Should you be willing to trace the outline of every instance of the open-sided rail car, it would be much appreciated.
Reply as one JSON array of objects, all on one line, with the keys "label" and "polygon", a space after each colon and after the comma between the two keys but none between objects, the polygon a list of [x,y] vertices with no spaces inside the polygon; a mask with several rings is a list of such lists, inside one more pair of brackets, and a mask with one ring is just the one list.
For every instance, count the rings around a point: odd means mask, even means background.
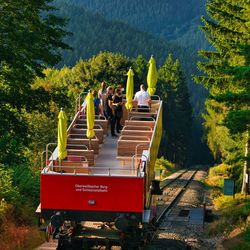
[{"label": "open-sided rail car", "polygon": [[[60,162],[57,158],[57,148],[52,152],[47,146],[46,157],[46,163],[41,170],[40,204],[37,211],[42,219],[50,222],[47,227],[47,236],[53,235],[59,239],[58,249],[88,249],[94,237],[95,242],[105,241],[107,245],[113,244],[120,244],[125,249],[136,249],[142,242],[142,235],[145,227],[154,216],[153,200],[152,195],[158,192],[154,184],[154,167],[161,138],[162,126],[162,103],[159,99],[152,102],[152,112],[146,113],[134,112],[130,115],[124,108],[124,116],[130,119],[125,121],[121,137],[117,139],[106,136],[107,126],[107,120],[96,118],[95,123],[100,137],[100,130],[104,133],[102,143],[86,143],[79,129],[79,123],[83,128],[86,123],[85,117],[78,111],[68,129],[68,138],[75,138],[74,147],[69,147],[67,158]],[[116,236],[103,236],[96,231],[91,233],[91,237],[87,234],[89,222],[103,223],[99,231],[110,229]],[[138,129],[140,133],[134,133]],[[98,152],[97,156],[94,152]]]}]

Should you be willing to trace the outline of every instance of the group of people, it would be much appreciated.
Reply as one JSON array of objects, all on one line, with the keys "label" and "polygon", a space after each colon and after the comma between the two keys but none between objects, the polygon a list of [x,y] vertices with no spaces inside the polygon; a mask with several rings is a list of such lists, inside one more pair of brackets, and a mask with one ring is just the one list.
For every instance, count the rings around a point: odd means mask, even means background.
[{"label": "group of people", "polygon": [[[111,86],[107,87],[105,82],[101,82],[101,87],[99,91],[93,90],[92,93],[94,99],[95,115],[103,115],[109,120],[111,131],[111,136],[116,138],[118,133],[119,135],[121,128],[122,130],[121,120],[123,116],[123,106],[124,104],[123,99],[126,95],[123,95],[124,88],[121,84],[116,88]],[[137,92],[134,97],[134,100],[137,104],[138,112],[149,112],[151,100],[150,95],[145,90],[144,84],[140,86],[140,91]],[[87,103],[83,103],[83,110],[85,107]]]}]

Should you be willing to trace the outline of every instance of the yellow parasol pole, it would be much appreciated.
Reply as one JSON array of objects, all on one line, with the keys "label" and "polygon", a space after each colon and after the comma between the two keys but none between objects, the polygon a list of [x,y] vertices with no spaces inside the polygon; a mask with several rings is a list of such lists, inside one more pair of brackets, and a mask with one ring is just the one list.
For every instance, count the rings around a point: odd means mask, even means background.
[{"label": "yellow parasol pole", "polygon": [[95,135],[94,127],[95,119],[94,99],[92,93],[89,92],[86,98],[86,102],[87,122],[87,138],[89,138],[89,144],[91,150],[91,140]]},{"label": "yellow parasol pole", "polygon": [[152,55],[149,61],[149,68],[147,76],[147,81],[148,87],[147,91],[151,96],[154,95],[154,94],[156,90],[156,84],[158,79],[158,75],[156,67],[156,62]]},{"label": "yellow parasol pole", "polygon": [[65,113],[63,110],[63,108],[61,108],[61,110],[58,116],[58,155],[59,163],[61,163],[61,160],[65,159],[67,156],[67,152],[66,148],[67,144],[67,118]]},{"label": "yellow parasol pole", "polygon": [[126,90],[126,99],[127,101],[125,105],[128,111],[132,110],[133,106],[133,102],[134,86],[134,82],[133,78],[134,74],[132,69],[131,66],[127,74],[128,75],[127,79]]}]

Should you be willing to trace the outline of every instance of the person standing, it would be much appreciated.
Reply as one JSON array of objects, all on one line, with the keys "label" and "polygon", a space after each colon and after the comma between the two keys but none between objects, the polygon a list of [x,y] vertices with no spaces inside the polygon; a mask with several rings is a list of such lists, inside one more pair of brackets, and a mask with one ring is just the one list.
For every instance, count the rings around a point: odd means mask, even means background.
[{"label": "person standing", "polygon": [[120,134],[121,126],[120,122],[123,115],[122,106],[123,105],[122,98],[123,98],[122,96],[122,92],[121,88],[117,88],[115,92],[115,95],[113,97],[113,104],[115,112],[116,128],[116,132]]},{"label": "person standing", "polygon": [[151,98],[148,92],[145,91],[145,88],[143,84],[141,84],[140,87],[140,91],[137,92],[134,97],[134,101],[137,103],[138,107],[138,112],[149,112],[150,110]]},{"label": "person standing", "polygon": [[106,88],[106,84],[107,83],[103,82],[101,83],[101,87],[98,92],[98,98],[100,99],[103,110],[104,108],[104,100],[106,96],[107,92]]},{"label": "person standing", "polygon": [[105,98],[104,99],[104,108],[105,106],[104,113],[105,116],[109,121],[111,129],[111,133],[112,137],[116,137],[117,135],[115,133],[115,113],[113,105],[113,91],[114,91],[113,87],[108,87],[107,89],[107,93]]},{"label": "person standing", "polygon": [[[103,110],[100,99],[98,97],[97,92],[96,90],[92,90],[91,92],[93,96],[94,104],[95,111],[95,115],[101,115],[99,114],[103,115]],[[81,106],[82,107],[81,110],[85,115],[86,113],[86,109],[87,103],[86,99],[85,99]]]},{"label": "person standing", "polygon": [[103,115],[103,109],[102,107],[100,97],[99,99],[98,94],[96,90],[94,90],[93,89],[92,94],[94,98],[94,101],[95,115],[101,115],[99,114]]}]

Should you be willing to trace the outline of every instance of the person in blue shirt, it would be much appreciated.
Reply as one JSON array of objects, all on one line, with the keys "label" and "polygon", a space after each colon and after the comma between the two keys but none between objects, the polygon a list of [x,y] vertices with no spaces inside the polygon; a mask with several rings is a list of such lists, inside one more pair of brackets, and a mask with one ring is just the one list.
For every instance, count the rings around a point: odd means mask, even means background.
[{"label": "person in blue shirt", "polygon": [[[94,91],[93,89],[92,94],[94,98],[94,103],[95,115],[104,115],[103,110],[101,103],[101,101],[98,97],[98,93],[95,89]],[[85,99],[82,105],[82,110],[80,111],[83,111],[85,113],[87,103]]]}]

